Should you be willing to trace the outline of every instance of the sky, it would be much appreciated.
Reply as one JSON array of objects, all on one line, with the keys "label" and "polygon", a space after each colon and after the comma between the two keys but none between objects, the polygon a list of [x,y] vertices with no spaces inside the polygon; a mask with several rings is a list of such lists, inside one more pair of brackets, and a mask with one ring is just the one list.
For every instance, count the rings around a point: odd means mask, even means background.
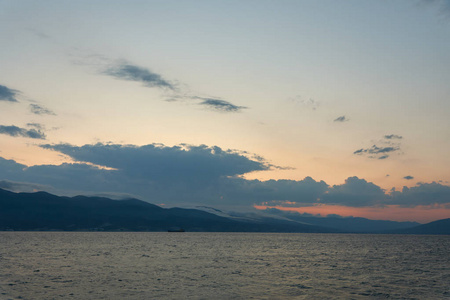
[{"label": "sky", "polygon": [[325,216],[329,214],[390,220],[427,222],[450,217],[450,0],[361,1],[357,0],[285,1],[246,0],[242,1],[52,1],[0,0],[0,188],[28,192],[42,190],[61,195],[103,195],[116,198],[133,197],[167,207],[208,206],[236,211],[275,208]]}]

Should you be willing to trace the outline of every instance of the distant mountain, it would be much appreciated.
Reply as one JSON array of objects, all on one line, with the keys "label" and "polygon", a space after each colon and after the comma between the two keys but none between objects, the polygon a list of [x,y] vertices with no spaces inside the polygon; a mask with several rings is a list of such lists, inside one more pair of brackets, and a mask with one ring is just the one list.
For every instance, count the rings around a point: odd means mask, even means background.
[{"label": "distant mountain", "polygon": [[389,233],[412,234],[435,234],[450,235],[450,218],[446,219],[439,220],[425,224],[406,229],[393,231],[389,232]]},{"label": "distant mountain", "polygon": [[67,231],[163,231],[181,229],[186,231],[207,232],[300,232],[329,233],[341,232],[364,233],[436,234],[450,234],[450,219],[441,220],[422,225],[414,222],[402,222],[369,220],[363,218],[317,217],[285,212],[278,210],[269,210],[256,214],[228,213],[209,207],[198,207],[201,209],[165,208],[136,199],[114,200],[108,198],[79,196],[73,197],[61,197],[44,192],[28,193],[16,193],[0,189],[0,231],[11,230],[32,231],[37,230],[46,231],[50,230]]},{"label": "distant mountain", "polygon": [[0,189],[0,230],[20,230],[24,231],[37,230],[80,231],[164,231],[175,228],[181,228],[187,231],[222,232],[337,232],[337,230],[319,226],[302,224],[296,221],[272,219],[269,223],[261,220],[235,219],[220,216],[200,210],[175,208],[167,209],[137,199],[119,200],[112,200],[107,198],[78,196],[74,197],[61,197],[44,192],[30,193],[15,193]]},{"label": "distant mountain", "polygon": [[410,228],[420,225],[418,222],[402,222],[382,220],[374,220],[358,217],[345,217],[337,216],[319,217],[306,214],[302,214],[295,212],[288,212],[275,209],[267,209],[261,212],[266,214],[280,217],[310,225],[322,226],[336,229],[344,232],[355,233],[382,233],[388,230],[396,230]]}]

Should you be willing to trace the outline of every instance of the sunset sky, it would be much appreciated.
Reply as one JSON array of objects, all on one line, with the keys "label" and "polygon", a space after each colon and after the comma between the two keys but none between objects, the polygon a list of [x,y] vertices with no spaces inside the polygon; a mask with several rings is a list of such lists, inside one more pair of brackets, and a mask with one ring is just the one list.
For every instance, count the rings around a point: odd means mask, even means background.
[{"label": "sunset sky", "polygon": [[30,1],[0,0],[0,187],[16,191],[46,191],[60,195],[93,194],[120,198],[130,196],[167,207],[203,205],[232,210],[262,209],[269,207],[324,215],[361,216],[369,218],[426,222],[450,217],[450,0],[362,1],[358,0],[280,1]]}]

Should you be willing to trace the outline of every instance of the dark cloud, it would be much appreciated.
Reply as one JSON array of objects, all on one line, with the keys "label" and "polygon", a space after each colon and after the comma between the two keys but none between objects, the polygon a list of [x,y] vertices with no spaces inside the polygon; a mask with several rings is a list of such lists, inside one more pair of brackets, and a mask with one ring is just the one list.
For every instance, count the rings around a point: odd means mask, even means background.
[{"label": "dark cloud", "polygon": [[323,181],[316,181],[309,176],[304,179],[299,181],[293,180],[270,180],[266,181],[252,180],[248,180],[240,178],[233,178],[228,180],[222,181],[219,190],[221,196],[226,201],[234,201],[240,203],[244,203],[248,202],[252,203],[268,205],[299,206],[308,206],[318,202],[319,197],[327,191],[328,185]]},{"label": "dark cloud", "polygon": [[[54,191],[66,191],[73,195],[75,190],[83,194],[131,194],[153,203],[164,203],[168,205],[213,205],[217,207],[250,207],[255,204],[272,203],[277,200],[296,201],[298,206],[302,203],[309,205],[316,202],[318,197],[324,193],[329,186],[323,181],[318,182],[309,177],[301,181],[285,180],[271,180],[267,181],[249,180],[237,177],[223,176],[217,176],[217,172],[211,168],[197,167],[204,170],[199,172],[196,168],[197,159],[188,155],[178,157],[172,162],[165,160],[164,164],[168,170],[159,169],[159,174],[150,174],[151,169],[142,173],[142,168],[135,165],[127,166],[128,170],[118,169],[106,169],[82,163],[54,165],[43,165],[28,167],[5,160],[0,160],[0,179],[4,178],[10,181],[18,181],[32,182],[39,185],[50,185]],[[193,173],[182,176],[177,172],[187,164],[191,164],[190,168]],[[212,173],[208,179],[206,175],[196,176],[206,171]],[[227,164],[241,164],[231,159]],[[149,166],[149,162],[143,161],[143,165]],[[219,170],[222,163],[217,163]],[[224,170],[220,173],[231,173]],[[119,152],[117,160],[122,156]],[[131,174],[134,169],[137,174]],[[172,149],[166,149],[169,153]],[[182,167],[173,166],[178,164]]]},{"label": "dark cloud", "polygon": [[22,171],[26,168],[26,165],[23,165],[18,163],[13,160],[8,160],[1,157],[0,158],[0,178],[8,178],[12,180],[19,180],[23,181],[24,179],[21,175]]},{"label": "dark cloud", "polygon": [[391,153],[395,152],[400,151],[400,146],[401,146],[400,142],[395,140],[401,140],[403,137],[399,135],[392,134],[388,135],[384,135],[382,139],[377,142],[378,145],[374,144],[369,148],[362,148],[357,150],[352,153],[358,155],[362,155],[367,157],[373,159],[383,160],[389,158]]},{"label": "dark cloud", "polygon": [[430,183],[418,183],[416,186],[408,188],[409,187],[403,187],[402,191],[394,191],[391,193],[391,197],[387,204],[400,205],[404,207],[413,207],[419,205],[447,204],[450,204],[450,186],[441,184],[439,183],[434,182]]},{"label": "dark cloud", "polygon": [[195,98],[203,100],[199,104],[207,107],[214,110],[225,112],[238,112],[242,110],[247,108],[248,107],[241,106],[237,106],[227,101],[218,99],[207,98],[195,97]]},{"label": "dark cloud", "polygon": [[36,104],[30,104],[29,107],[31,112],[38,115],[56,115],[54,112],[40,105]]},{"label": "dark cloud", "polygon": [[208,108],[211,110],[221,112],[237,112],[247,108],[243,106],[238,106],[228,101],[213,97],[204,97],[198,96],[200,93],[191,92],[187,85],[176,81],[167,80],[160,75],[144,67],[138,66],[123,60],[112,60],[102,55],[92,54],[88,55],[76,56],[72,63],[79,65],[85,65],[94,67],[95,71],[98,73],[110,76],[120,80],[133,81],[142,83],[147,87],[164,89],[164,96],[166,101],[171,102],[179,102],[198,101],[200,105]]},{"label": "dark cloud", "polygon": [[188,95],[172,95],[165,100],[169,102],[190,101],[195,100],[199,101],[198,105],[201,105],[211,110],[221,112],[239,112],[249,107],[235,105],[227,101],[221,99],[209,97],[204,97]]},{"label": "dark cloud", "polygon": [[165,79],[160,75],[153,72],[145,68],[126,63],[116,63],[118,64],[113,64],[107,67],[106,70],[102,71],[103,74],[111,76],[118,79],[130,81],[134,81],[143,83],[146,87],[154,87],[166,89],[175,90],[175,86],[170,82]]},{"label": "dark cloud", "polygon": [[415,178],[414,177],[409,175],[404,177],[403,178],[407,180],[411,180]]},{"label": "dark cloud", "polygon": [[18,100],[16,98],[17,94],[19,94],[19,91],[12,89],[2,85],[0,85],[0,101],[18,102]]},{"label": "dark cloud", "polygon": [[15,137],[24,137],[36,139],[45,139],[46,137],[45,132],[44,134],[41,130],[31,129],[26,129],[18,127],[13,125],[9,126],[0,125],[0,134],[4,134]]},{"label": "dark cloud", "polygon": [[384,190],[374,184],[363,179],[359,179],[358,177],[348,177],[343,185],[335,185],[329,189],[327,193],[323,194],[320,199],[320,203],[350,206],[354,207],[369,206],[377,205],[386,201],[387,196]]},{"label": "dark cloud", "polygon": [[208,180],[224,176],[232,176],[239,175],[254,171],[266,170],[270,167],[263,162],[252,160],[235,151],[222,149],[218,147],[183,145],[168,147],[157,144],[153,144],[141,146],[110,144],[85,145],[80,147],[67,144],[51,145],[44,145],[40,147],[54,150],[69,156],[76,161],[90,163],[116,169],[130,176],[154,180],[168,179],[167,180],[181,179],[185,181],[200,180]]},{"label": "dark cloud", "polygon": [[[329,186],[323,181],[316,181],[310,177],[300,180],[270,180],[266,181],[248,180],[232,175],[268,167],[235,152],[226,151],[216,147],[197,146],[169,147],[152,145],[142,146],[97,144],[79,147],[64,145],[48,146],[44,147],[66,154],[79,161],[78,163],[55,165],[40,165],[28,167],[11,160],[0,158],[0,181],[0,186],[16,190],[42,189],[63,192],[69,195],[77,194],[133,195],[153,203],[164,203],[168,205],[212,205],[216,207],[226,207],[235,209],[260,204],[301,207],[322,204],[328,204],[359,207],[389,205],[412,206],[450,203],[450,187],[437,183],[426,184],[422,183],[412,188],[403,188],[402,192],[393,190],[388,194],[378,186],[357,177],[349,177],[344,184]],[[92,165],[92,163],[111,167],[103,168]],[[88,160],[91,164],[81,162]]]},{"label": "dark cloud", "polygon": [[399,135],[392,134],[390,135],[385,135],[384,138],[387,139],[402,139],[403,137]]},{"label": "dark cloud", "polygon": [[355,150],[353,154],[361,154],[365,153],[372,154],[378,154],[387,153],[397,151],[400,149],[397,147],[388,146],[390,147],[379,147],[375,145],[374,144],[371,148]]},{"label": "dark cloud", "polygon": [[336,122],[344,122],[349,121],[348,117],[347,119],[346,116],[341,116],[337,118],[333,121]]}]

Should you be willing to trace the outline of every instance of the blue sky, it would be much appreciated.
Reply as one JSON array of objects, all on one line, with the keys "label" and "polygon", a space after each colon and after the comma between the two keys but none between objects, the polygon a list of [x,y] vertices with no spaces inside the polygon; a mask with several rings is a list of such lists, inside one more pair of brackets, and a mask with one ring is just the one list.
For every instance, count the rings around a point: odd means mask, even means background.
[{"label": "blue sky", "polygon": [[[377,209],[387,216],[387,209],[408,207],[401,219],[419,220],[420,210],[440,211],[434,218],[445,216],[449,208],[450,86],[450,1],[411,1],[49,1],[0,1],[0,39],[5,41],[0,49],[0,149],[2,186],[18,189],[45,189],[59,194],[98,193],[136,196],[151,202],[168,205],[187,205],[208,204],[237,209],[250,208],[254,205],[275,205],[293,208],[328,206]],[[106,155],[100,160],[92,155],[98,152]],[[131,161],[128,166],[117,161]],[[352,210],[353,216],[363,211]]]}]

